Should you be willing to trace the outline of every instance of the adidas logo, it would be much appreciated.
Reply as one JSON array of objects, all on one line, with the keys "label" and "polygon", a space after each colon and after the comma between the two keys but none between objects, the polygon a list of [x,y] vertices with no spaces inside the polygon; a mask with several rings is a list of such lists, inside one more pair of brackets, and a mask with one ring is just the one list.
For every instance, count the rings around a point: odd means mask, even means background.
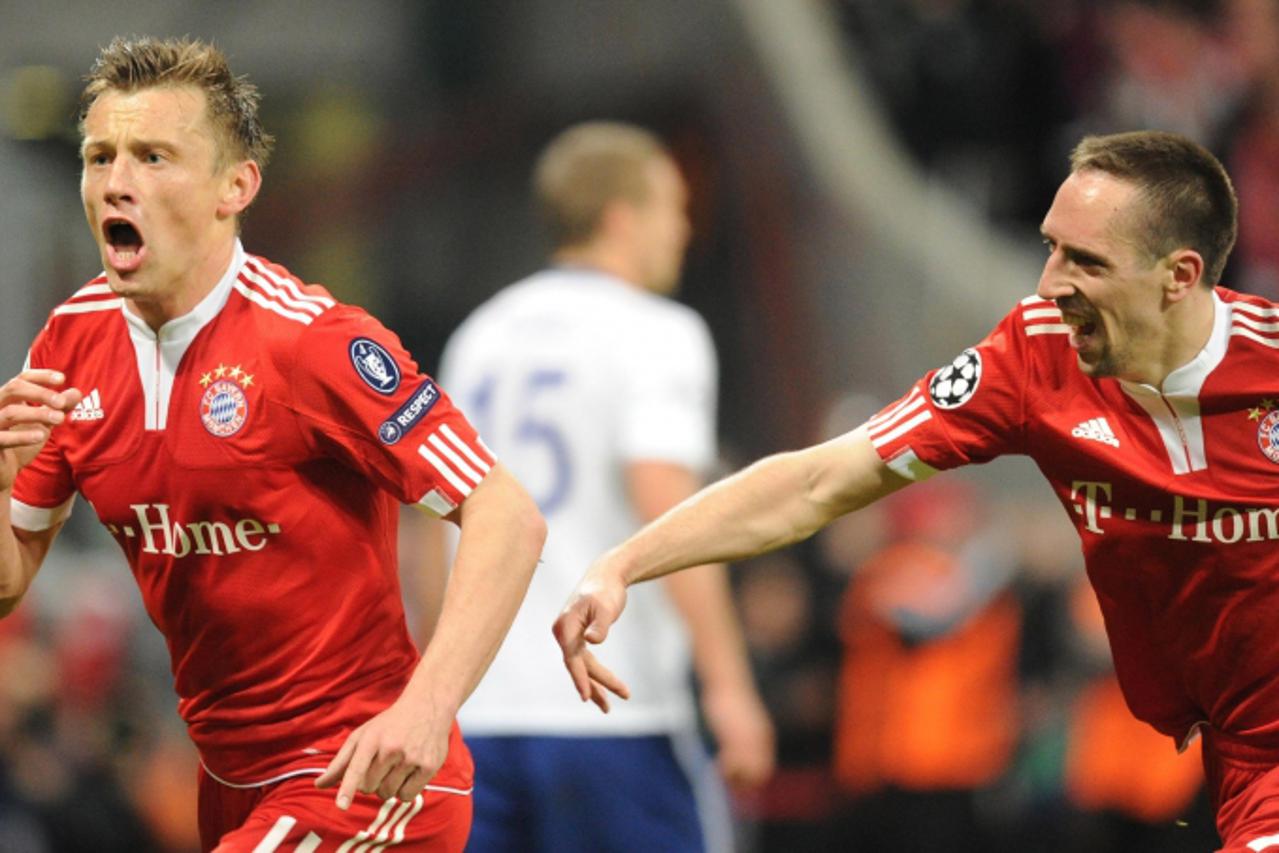
[{"label": "adidas logo", "polygon": [[104,419],[104,412],[102,408],[99,391],[95,388],[75,406],[70,415],[70,421],[95,421]]},{"label": "adidas logo", "polygon": [[1097,441],[1115,447],[1119,447],[1119,442],[1105,418],[1088,419],[1072,429],[1071,433],[1074,437]]}]

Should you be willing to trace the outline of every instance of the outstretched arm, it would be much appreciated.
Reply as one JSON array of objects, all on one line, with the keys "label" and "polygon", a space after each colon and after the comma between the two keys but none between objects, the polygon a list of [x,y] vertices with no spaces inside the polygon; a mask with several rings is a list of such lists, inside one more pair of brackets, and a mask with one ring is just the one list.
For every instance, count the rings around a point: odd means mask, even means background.
[{"label": "outstretched arm", "polygon": [[54,428],[63,422],[82,396],[78,389],[56,390],[66,381],[62,373],[50,370],[26,370],[0,387],[0,618],[11,613],[25,594],[62,525],[58,524],[43,531],[27,531],[13,527],[10,515],[12,490],[19,471],[36,458]]},{"label": "outstretched arm", "polygon": [[316,785],[322,788],[339,783],[337,805],[347,809],[356,790],[386,798],[413,799],[434,775],[447,756],[449,733],[458,709],[478,683],[498,649],[525,594],[545,540],[546,526],[532,499],[502,465],[495,465],[455,513],[461,530],[455,562],[446,588],[440,617],[421,660],[397,702],[352,732]]},{"label": "outstretched arm", "polygon": [[555,624],[555,634],[580,697],[597,701],[606,688],[615,692],[620,682],[597,662],[585,644],[602,642],[624,607],[627,586],[696,565],[736,560],[764,553],[806,538],[837,517],[872,503],[910,482],[892,471],[880,460],[863,427],[816,446],[768,457],[688,498],[599,559],[587,572]]}]

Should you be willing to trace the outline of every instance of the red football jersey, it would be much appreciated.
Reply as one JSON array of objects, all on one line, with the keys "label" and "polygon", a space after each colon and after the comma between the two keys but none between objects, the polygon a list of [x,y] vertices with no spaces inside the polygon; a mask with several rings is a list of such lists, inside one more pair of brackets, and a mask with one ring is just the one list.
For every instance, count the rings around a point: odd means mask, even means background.
[{"label": "red football jersey", "polygon": [[1161,389],[1116,379],[1091,379],[1080,371],[1058,308],[1035,296],[1022,301],[983,342],[919,381],[905,397],[870,420],[871,441],[889,466],[912,480],[967,463],[981,463],[1006,453],[1033,457],[1068,512],[1081,538],[1086,567],[1102,606],[1118,675],[1133,713],[1182,742],[1200,721],[1245,739],[1263,749],[1279,749],[1279,643],[1268,633],[1279,610],[1279,306],[1218,287],[1214,292],[1215,320],[1210,340],[1196,358],[1168,376]]},{"label": "red football jersey", "polygon": [[[152,332],[98,278],[55,310],[30,350],[30,365],[61,370],[86,396],[14,484],[13,524],[31,530],[46,529],[67,514],[76,491],[83,495],[126,554],[150,616],[166,637],[182,715],[210,773],[243,785],[322,768],[345,734],[396,700],[419,658],[405,623],[397,575],[396,534],[399,502],[416,503],[444,515],[465,499],[494,462],[470,425],[388,331],[364,311],[335,302],[323,288],[304,284],[279,267],[236,248],[234,261],[221,282],[191,313]],[[453,748],[435,784],[469,788],[471,764],[464,748]]]}]

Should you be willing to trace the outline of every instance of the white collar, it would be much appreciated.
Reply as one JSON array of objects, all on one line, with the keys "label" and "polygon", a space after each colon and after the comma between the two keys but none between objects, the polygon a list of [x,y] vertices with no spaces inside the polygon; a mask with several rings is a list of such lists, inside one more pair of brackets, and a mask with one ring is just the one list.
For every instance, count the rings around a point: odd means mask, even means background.
[{"label": "white collar", "polygon": [[1180,397],[1197,398],[1205,380],[1224,358],[1230,341],[1230,308],[1219,296],[1215,289],[1211,292],[1214,313],[1213,326],[1208,341],[1195,357],[1188,362],[1169,373],[1162,383],[1162,389],[1145,383],[1119,379],[1125,391],[1134,396],[1149,396]]},{"label": "white collar", "polygon": [[152,330],[145,320],[135,314],[122,304],[121,310],[130,327],[131,336],[151,341],[162,340],[167,343],[180,341],[187,342],[193,340],[200,330],[218,315],[228,300],[233,285],[247,256],[238,237],[235,242],[231,262],[216,286],[188,313],[168,321],[157,330]]}]

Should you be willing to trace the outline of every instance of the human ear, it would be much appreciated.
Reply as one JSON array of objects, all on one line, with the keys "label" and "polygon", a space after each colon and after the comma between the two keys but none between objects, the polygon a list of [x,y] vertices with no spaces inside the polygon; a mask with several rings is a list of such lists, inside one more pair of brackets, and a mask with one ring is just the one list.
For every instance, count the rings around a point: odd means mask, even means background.
[{"label": "human ear", "polygon": [[1183,299],[1201,285],[1205,269],[1203,258],[1198,252],[1191,249],[1180,249],[1171,254],[1166,260],[1169,274],[1166,278],[1164,288],[1166,297],[1174,302]]},{"label": "human ear", "polygon": [[238,215],[250,205],[256,196],[261,186],[261,169],[254,160],[246,160],[229,167],[218,206],[218,216],[229,217]]}]

